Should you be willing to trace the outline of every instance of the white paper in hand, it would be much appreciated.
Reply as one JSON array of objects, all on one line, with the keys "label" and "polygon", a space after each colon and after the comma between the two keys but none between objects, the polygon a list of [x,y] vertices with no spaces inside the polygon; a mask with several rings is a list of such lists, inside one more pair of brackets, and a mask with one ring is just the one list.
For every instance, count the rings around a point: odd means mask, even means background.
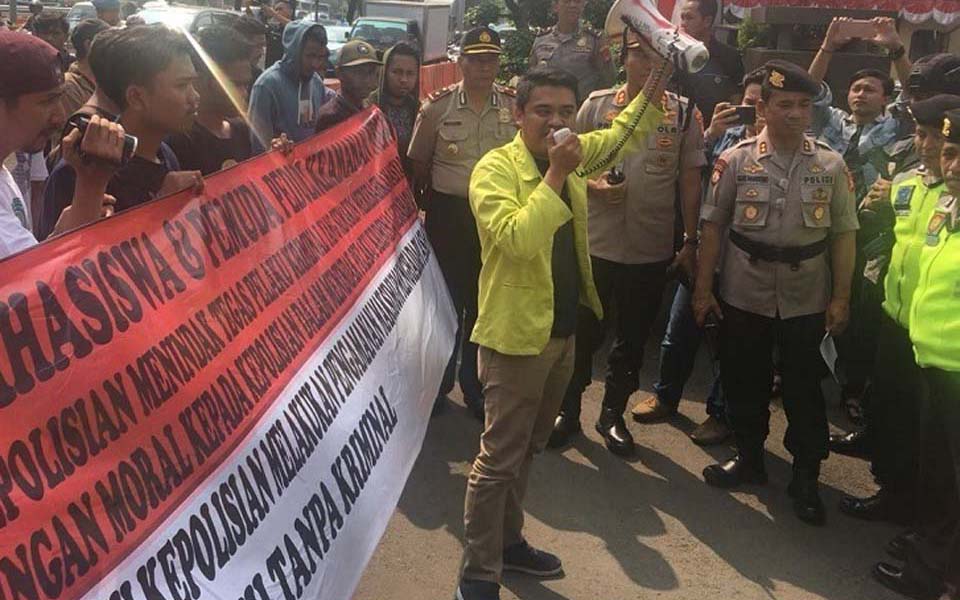
[{"label": "white paper in hand", "polygon": [[556,144],[559,144],[574,133],[568,128],[565,127],[557,130],[553,133],[553,139]]},{"label": "white paper in hand", "polygon": [[821,342],[820,350],[821,355],[835,381],[842,383],[837,372],[837,368],[838,354],[833,337],[827,332]]}]

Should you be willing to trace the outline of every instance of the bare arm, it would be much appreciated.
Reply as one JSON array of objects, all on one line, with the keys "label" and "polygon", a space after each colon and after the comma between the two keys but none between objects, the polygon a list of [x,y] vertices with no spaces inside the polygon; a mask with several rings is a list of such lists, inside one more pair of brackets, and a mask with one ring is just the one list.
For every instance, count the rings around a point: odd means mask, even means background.
[{"label": "bare arm", "polygon": [[849,308],[856,250],[855,242],[856,238],[856,232],[852,231],[834,235],[831,244],[831,254],[833,285],[833,291],[826,315],[826,330],[833,335],[838,335],[844,331],[849,320]]}]

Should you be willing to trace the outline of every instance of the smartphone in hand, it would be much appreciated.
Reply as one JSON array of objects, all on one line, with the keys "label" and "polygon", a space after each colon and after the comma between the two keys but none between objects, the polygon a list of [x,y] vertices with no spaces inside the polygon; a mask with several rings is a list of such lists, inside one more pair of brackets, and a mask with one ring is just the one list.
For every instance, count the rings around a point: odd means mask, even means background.
[{"label": "smartphone in hand", "polygon": [[734,108],[738,117],[740,124],[745,125],[754,125],[756,122],[756,107],[752,105],[737,105],[732,108]]},{"label": "smartphone in hand", "polygon": [[843,22],[843,33],[852,38],[864,40],[874,39],[876,33],[876,29],[874,23],[868,20],[851,20]]}]

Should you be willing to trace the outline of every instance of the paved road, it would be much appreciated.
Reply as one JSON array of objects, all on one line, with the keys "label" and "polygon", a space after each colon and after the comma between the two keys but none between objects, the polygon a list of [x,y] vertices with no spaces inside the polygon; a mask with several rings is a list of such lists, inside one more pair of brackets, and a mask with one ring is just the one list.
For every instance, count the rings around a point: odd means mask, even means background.
[{"label": "paved road", "polygon": [[[775,406],[768,449],[769,486],[730,493],[705,486],[700,473],[705,466],[730,454],[729,446],[703,450],[690,443],[686,435],[702,420],[708,365],[700,364],[678,418],[670,423],[650,425],[629,424],[640,446],[634,460],[624,461],[606,452],[592,426],[599,409],[602,384],[595,381],[586,394],[583,421],[589,432],[561,454],[549,451],[535,462],[528,493],[526,535],[533,544],[555,552],[564,560],[565,577],[543,582],[520,576],[508,576],[502,596],[506,600],[593,600],[662,599],[893,600],[900,598],[874,583],[868,573],[872,563],[884,559],[883,544],[899,531],[893,526],[856,522],[838,513],[836,505],[842,493],[865,493],[874,490],[866,462],[834,455],[824,464],[823,493],[829,511],[827,528],[808,527],[794,518],[785,490],[790,477],[790,462],[781,442],[785,423],[782,408]],[[477,448],[480,423],[469,418],[457,395],[446,413],[432,421],[424,447],[388,529],[361,582],[354,600],[447,600],[452,597],[461,552],[463,499],[466,476]],[[651,345],[641,387],[649,390],[656,373],[656,349]]]}]

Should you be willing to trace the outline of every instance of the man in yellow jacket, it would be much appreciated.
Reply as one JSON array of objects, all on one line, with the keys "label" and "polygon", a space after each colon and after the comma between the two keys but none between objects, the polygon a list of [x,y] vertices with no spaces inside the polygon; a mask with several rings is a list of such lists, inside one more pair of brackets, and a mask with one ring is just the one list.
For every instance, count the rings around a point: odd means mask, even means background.
[{"label": "man in yellow jacket", "polygon": [[479,313],[471,340],[479,345],[479,372],[486,404],[485,430],[468,482],[465,503],[465,551],[462,575],[456,597],[460,600],[497,600],[501,570],[513,570],[536,576],[553,576],[563,570],[558,557],[531,547],[522,537],[524,495],[532,456],[544,449],[573,369],[577,305],[584,303],[601,318],[601,305],[593,281],[587,243],[587,171],[612,154],[637,148],[665,117],[658,104],[646,100],[661,97],[672,67],[665,63],[652,74],[643,90],[606,130],[564,137],[563,129],[573,129],[578,109],[576,79],[564,71],[542,66],[527,73],[518,84],[514,115],[520,130],[513,141],[484,155],[470,176],[469,201],[477,223],[483,263],[479,281]]}]

